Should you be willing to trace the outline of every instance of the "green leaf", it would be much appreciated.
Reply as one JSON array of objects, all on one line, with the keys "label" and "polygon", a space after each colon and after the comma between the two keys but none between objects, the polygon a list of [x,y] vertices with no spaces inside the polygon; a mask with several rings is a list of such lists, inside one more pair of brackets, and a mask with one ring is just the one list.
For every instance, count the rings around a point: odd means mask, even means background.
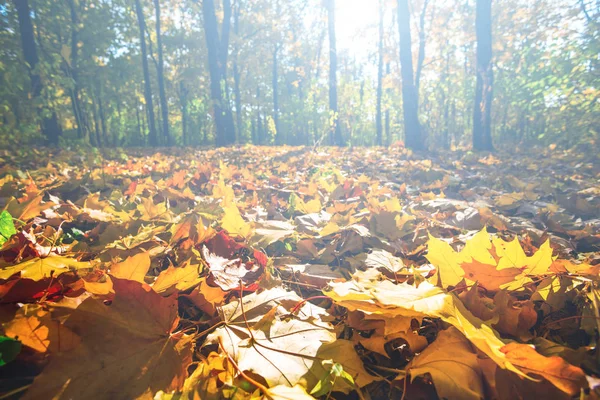
[{"label": "green leaf", "polygon": [[6,365],[8,363],[14,360],[21,351],[21,342],[17,340],[3,336],[0,336],[0,366]]},{"label": "green leaf", "polygon": [[0,213],[0,245],[2,245],[13,235],[17,233],[17,232],[14,226],[13,219],[10,213],[5,210]]}]

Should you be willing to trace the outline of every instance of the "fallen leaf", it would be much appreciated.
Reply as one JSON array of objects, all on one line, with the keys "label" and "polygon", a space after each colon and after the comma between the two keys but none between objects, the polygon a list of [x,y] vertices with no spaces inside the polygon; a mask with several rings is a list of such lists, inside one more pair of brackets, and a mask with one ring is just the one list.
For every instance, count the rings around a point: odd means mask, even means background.
[{"label": "fallen leaf", "polygon": [[536,352],[534,348],[527,345],[516,343],[510,343],[500,349],[512,363],[521,368],[524,372],[531,373],[546,379],[559,389],[571,396],[579,394],[580,390],[588,387],[587,381],[584,373],[581,369],[570,364],[560,357],[545,357]]},{"label": "fallen leaf", "polygon": [[137,282],[112,278],[116,296],[110,306],[97,299],[88,298],[70,316],[64,326],[81,335],[81,344],[72,351],[57,354],[24,395],[23,399],[54,398],[58,399],[79,398],[112,399],[128,399],[151,395],[160,390],[168,391],[180,389],[184,383],[187,366],[191,361],[191,348],[189,339],[180,334],[172,334],[179,321],[177,313],[177,300],[175,296],[165,298]]},{"label": "fallen leaf", "polygon": [[126,279],[144,283],[144,279],[151,265],[151,260],[149,255],[145,252],[129,257],[120,263],[114,264],[110,267],[110,274],[115,277],[121,279]]},{"label": "fallen leaf", "polygon": [[412,383],[416,377],[429,374],[433,380],[439,398],[452,399],[480,399],[485,398],[484,386],[482,380],[482,373],[478,363],[477,356],[468,340],[454,326],[440,332],[436,340],[410,362],[406,368]]},{"label": "fallen leaf", "polygon": [[53,276],[55,277],[65,272],[91,268],[90,262],[79,262],[75,259],[51,253],[47,257],[41,258],[36,258],[22,262],[19,264],[0,268],[0,279],[7,279],[18,272],[22,278],[32,279],[36,281]]}]

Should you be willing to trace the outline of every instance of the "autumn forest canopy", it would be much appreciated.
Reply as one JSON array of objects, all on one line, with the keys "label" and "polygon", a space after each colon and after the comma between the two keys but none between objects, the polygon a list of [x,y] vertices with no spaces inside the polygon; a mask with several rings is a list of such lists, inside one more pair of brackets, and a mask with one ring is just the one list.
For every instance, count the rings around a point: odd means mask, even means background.
[{"label": "autumn forest canopy", "polygon": [[236,143],[310,145],[317,143],[341,145],[388,145],[399,141],[413,148],[442,148],[472,146],[485,149],[556,143],[568,147],[589,141],[598,142],[599,89],[598,84],[598,3],[592,0],[429,1],[233,0],[218,1],[170,0],[10,0],[0,5],[0,135],[10,141],[38,142],[44,137],[49,143],[88,144],[97,147],[195,145],[226,145]]},{"label": "autumn forest canopy", "polygon": [[457,399],[600,399],[600,0],[3,0],[0,4],[0,399],[302,400]]}]

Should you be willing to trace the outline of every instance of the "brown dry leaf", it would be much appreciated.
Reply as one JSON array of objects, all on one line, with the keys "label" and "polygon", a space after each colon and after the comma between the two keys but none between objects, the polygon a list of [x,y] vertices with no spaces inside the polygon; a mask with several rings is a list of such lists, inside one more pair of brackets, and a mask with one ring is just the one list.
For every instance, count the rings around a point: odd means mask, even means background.
[{"label": "brown dry leaf", "polygon": [[456,328],[452,327],[439,333],[436,340],[410,362],[406,369],[413,383],[416,377],[429,374],[433,380],[439,398],[452,399],[481,399],[485,397],[482,372],[479,366],[477,356],[470,343]]},{"label": "brown dry leaf", "polygon": [[534,308],[533,302],[529,301],[520,302],[516,303],[512,297],[506,291],[499,291],[494,298],[495,307],[493,311],[499,315],[498,322],[492,325],[499,332],[517,337],[523,340],[528,340],[533,336],[529,330],[537,323],[537,314]]},{"label": "brown dry leaf", "polygon": [[510,343],[501,349],[501,350],[512,363],[520,367],[524,372],[531,373],[546,379],[559,389],[572,396],[579,394],[581,389],[587,388],[588,386],[585,374],[581,369],[570,364],[560,357],[545,357],[538,353],[531,346],[517,343]]},{"label": "brown dry leaf", "polygon": [[[476,317],[488,322],[498,315],[494,310],[494,301],[480,294],[478,288],[478,283],[475,283],[469,290],[461,293],[459,297],[467,309]],[[497,320],[491,322],[496,322]]]},{"label": "brown dry leaf", "polygon": [[151,259],[147,252],[143,252],[127,258],[126,260],[111,266],[110,271],[111,275],[120,279],[126,279],[144,283],[144,279],[151,265]]},{"label": "brown dry leaf", "polygon": [[31,387],[25,394],[24,399],[58,399],[81,398],[108,399],[129,399],[152,395],[160,390],[167,391],[180,389],[184,383],[187,366],[191,361],[191,342],[181,334],[172,334],[179,321],[177,313],[177,300],[175,296],[165,298],[137,282],[112,278],[116,296],[109,306],[97,299],[87,298],[72,314],[64,325],[81,336],[81,344],[74,350],[56,355],[42,373],[34,381]]}]

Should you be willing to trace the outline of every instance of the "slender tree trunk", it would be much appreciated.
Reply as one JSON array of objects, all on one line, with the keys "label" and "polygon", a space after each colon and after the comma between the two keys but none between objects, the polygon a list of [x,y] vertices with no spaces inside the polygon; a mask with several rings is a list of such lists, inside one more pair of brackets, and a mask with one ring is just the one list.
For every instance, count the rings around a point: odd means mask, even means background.
[{"label": "slender tree trunk", "polygon": [[109,144],[107,127],[106,120],[106,116],[104,111],[103,96],[102,86],[99,84],[97,84],[97,94],[98,114],[100,121],[102,137],[102,142],[104,147],[108,147]]},{"label": "slender tree trunk", "polygon": [[[208,55],[211,97],[216,130],[216,146],[225,146],[235,142],[235,129],[231,110],[227,97],[226,71],[227,61],[227,53],[229,38],[229,29],[231,14],[231,6],[229,0],[223,0],[224,12],[224,17],[222,29],[221,40],[219,40],[218,25],[213,0],[203,0],[202,4],[203,16]],[[225,89],[223,94],[222,85]]]},{"label": "slender tree trunk", "polygon": [[[273,119],[276,133],[275,138],[275,145],[284,145],[284,135],[280,128],[279,117],[279,97],[278,74],[278,58],[280,46],[276,38],[274,45],[272,56],[272,79],[273,101]],[[280,1],[276,1],[275,6],[275,18],[280,19],[281,10],[280,5]]]},{"label": "slender tree trunk", "polygon": [[477,48],[477,77],[474,106],[473,121],[473,147],[476,150],[487,151],[494,151],[491,135],[491,111],[493,95],[492,44],[491,16],[492,0],[477,0],[476,5],[476,26]]},{"label": "slender tree trunk", "polygon": [[[31,91],[33,99],[38,99],[42,95],[43,83],[40,75],[36,68],[39,62],[30,10],[28,0],[12,0],[17,11],[23,56],[29,67],[29,73],[31,84]],[[58,140],[62,133],[62,130],[58,122],[58,118],[56,112],[52,111],[50,117],[44,116],[43,109],[38,109],[38,113],[41,120],[41,131],[50,144],[58,144]]]},{"label": "slender tree trunk", "polygon": [[142,63],[144,79],[144,94],[146,105],[147,117],[149,129],[149,142],[150,146],[158,146],[158,138],[155,123],[150,75],[147,56],[147,50],[145,36],[145,32],[146,30],[143,9],[139,0],[135,0],[136,12],[138,21],[140,37],[140,42],[142,59]]},{"label": "slender tree trunk", "polygon": [[73,82],[73,87],[71,95],[73,112],[77,125],[78,138],[83,138],[88,136],[88,128],[85,114],[81,105],[80,96],[80,88],[78,62],[79,58],[79,18],[77,12],[77,7],[76,0],[68,0],[71,20],[71,57],[68,68]]},{"label": "slender tree trunk", "polygon": [[[390,146],[392,142],[390,126],[390,112],[389,107],[386,103],[385,112],[385,128],[386,146]],[[390,62],[386,62],[386,77],[389,77],[390,73]],[[386,88],[386,101],[389,101],[390,95],[390,87]]]},{"label": "slender tree trunk", "polygon": [[378,60],[378,67],[376,101],[376,145],[381,146],[383,145],[382,106],[383,82],[383,69],[384,47],[384,5],[383,0],[379,0],[379,37]]},{"label": "slender tree trunk", "polygon": [[161,26],[161,15],[160,0],[154,0],[156,23],[156,36],[158,61],[157,64],[157,76],[162,119],[162,124],[163,128],[162,131],[167,145],[173,145],[173,142],[169,132],[169,114],[165,88],[165,87],[163,52]]},{"label": "slender tree trunk", "polygon": [[284,144],[283,135],[280,129],[279,122],[279,104],[278,71],[278,59],[279,45],[276,43],[273,51],[272,72],[272,79],[273,101],[273,117],[275,128],[276,133],[275,142],[276,145],[280,145]]},{"label": "slender tree trunk", "polygon": [[142,132],[141,122],[139,108],[140,110],[140,105],[138,100],[136,96],[136,110],[137,130],[137,134],[136,143],[141,144],[143,139],[141,138],[143,137]]},{"label": "slender tree trunk", "polygon": [[100,124],[98,116],[98,108],[95,94],[92,94],[91,99],[92,97],[92,110],[94,123],[95,139],[95,144],[98,148],[102,148],[103,147],[103,143],[100,128]]},{"label": "slender tree trunk", "polygon": [[413,70],[411,44],[410,21],[410,15],[408,5],[408,0],[398,0],[398,22],[400,41],[400,58],[402,82],[403,113],[404,117],[405,139],[405,147],[417,150],[423,150],[425,146],[423,140],[421,133],[421,129],[418,117],[418,96],[413,77]]},{"label": "slender tree trunk", "polygon": [[256,144],[260,145],[264,144],[264,133],[261,115],[260,108],[260,98],[261,94],[260,90],[260,86],[257,85],[256,98],[256,109],[257,131],[257,140]]},{"label": "slender tree trunk", "polygon": [[180,81],[179,84],[180,101],[181,105],[182,123],[182,143],[185,147],[188,143],[188,94],[189,92],[183,81]]},{"label": "slender tree trunk", "polygon": [[239,34],[239,27],[240,9],[242,0],[236,0],[233,13],[233,27],[236,41],[235,43],[233,55],[233,67],[234,89],[234,97],[236,112],[237,137],[236,140],[239,143],[243,141],[243,112],[241,102],[240,77],[241,78],[238,64],[239,48],[239,43],[240,39]]},{"label": "slender tree trunk", "polygon": [[426,42],[425,31],[425,20],[427,8],[429,0],[424,0],[423,6],[420,17],[419,26],[420,27],[419,34],[419,48],[417,62],[415,81],[416,90],[419,95],[420,81],[425,55],[425,46]]},{"label": "slender tree trunk", "polygon": [[326,0],[328,16],[328,26],[330,55],[329,59],[330,63],[329,74],[329,105],[330,113],[333,114],[333,119],[332,136],[331,144],[339,146],[345,145],[339,120],[338,100],[337,91],[337,55],[335,29],[335,0]]},{"label": "slender tree trunk", "polygon": [[[451,53],[448,48],[449,46],[449,42],[447,39],[446,44],[446,49],[441,49],[440,51],[442,54],[440,56],[445,59],[445,65],[444,70],[442,74],[440,83],[441,99],[441,105],[443,108],[443,132],[442,145],[444,149],[449,149],[451,145],[450,141],[449,130],[449,100],[448,98],[450,94],[449,79],[450,57]],[[443,56],[445,51],[445,57]]]}]

